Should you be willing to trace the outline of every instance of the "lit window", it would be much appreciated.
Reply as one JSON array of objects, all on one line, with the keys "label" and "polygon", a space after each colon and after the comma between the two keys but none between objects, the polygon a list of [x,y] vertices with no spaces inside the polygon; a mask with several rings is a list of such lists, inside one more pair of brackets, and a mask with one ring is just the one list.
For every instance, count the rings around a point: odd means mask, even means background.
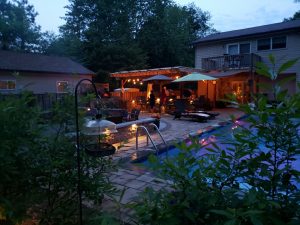
[{"label": "lit window", "polygon": [[263,50],[270,50],[271,48],[271,39],[269,38],[264,38],[266,39],[261,39],[257,40],[257,49],[258,51]]},{"label": "lit window", "polygon": [[56,85],[57,89],[57,93],[67,93],[68,91],[68,82],[66,81],[57,81]]},{"label": "lit window", "polygon": [[286,36],[281,36],[279,37],[273,37],[272,40],[272,49],[275,49],[286,48]]},{"label": "lit window", "polygon": [[16,88],[16,81],[14,80],[0,80],[0,90],[15,90]]}]

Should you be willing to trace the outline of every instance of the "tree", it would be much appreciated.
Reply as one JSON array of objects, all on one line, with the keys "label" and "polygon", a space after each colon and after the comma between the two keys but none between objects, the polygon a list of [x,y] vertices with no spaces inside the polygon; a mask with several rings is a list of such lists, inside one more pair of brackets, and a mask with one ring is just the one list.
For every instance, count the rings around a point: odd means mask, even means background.
[{"label": "tree", "polygon": [[194,62],[194,50],[191,44],[193,40],[200,36],[204,36],[212,30],[207,23],[210,18],[209,14],[196,7],[193,3],[188,6],[181,7],[174,4],[159,5],[156,1],[153,1],[152,5],[148,11],[152,12],[141,29],[138,38],[140,44],[144,51],[148,53],[150,67],[161,67],[181,65],[189,66],[193,66]]},{"label": "tree", "polygon": [[70,53],[86,66],[95,71],[99,72],[98,80],[105,79],[105,75],[100,76],[100,74],[107,74],[115,71],[181,65],[193,66],[193,50],[190,43],[200,35],[205,35],[210,29],[210,25],[207,23],[210,18],[208,13],[204,12],[192,5],[185,7],[178,6],[170,0],[130,0],[116,1],[101,0],[97,1],[71,0],[70,1],[65,19],[67,24],[61,27],[62,40],[67,40],[73,44],[64,45],[68,48],[65,52]]},{"label": "tree", "polygon": [[35,18],[37,14],[34,9],[32,5],[29,5],[27,0],[15,0],[11,2],[6,0],[2,0],[0,4],[0,48],[4,50],[9,50],[32,51],[38,51],[38,47],[41,36],[40,30],[40,26],[36,25]]},{"label": "tree", "polygon": [[293,16],[289,18],[285,18],[284,21],[284,22],[293,20],[300,19],[300,10],[296,12],[295,12]]}]

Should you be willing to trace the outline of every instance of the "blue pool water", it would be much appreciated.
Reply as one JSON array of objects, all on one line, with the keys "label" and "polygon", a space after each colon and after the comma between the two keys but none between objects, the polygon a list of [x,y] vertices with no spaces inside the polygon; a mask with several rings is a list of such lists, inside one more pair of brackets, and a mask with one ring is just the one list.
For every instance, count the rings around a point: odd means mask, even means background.
[{"label": "blue pool water", "polygon": [[[249,127],[249,123],[248,125],[245,121],[236,121],[236,123],[225,126],[215,129],[214,130],[203,134],[199,136],[199,142],[207,147],[203,148],[199,151],[194,151],[195,156],[196,158],[201,157],[205,157],[206,154],[212,154],[205,148],[212,147],[212,143],[216,143],[220,148],[224,150],[232,145],[228,143],[232,142],[233,138],[233,134],[236,130],[237,129],[242,129],[239,127]],[[174,147],[175,148],[172,148],[167,151],[160,153],[158,156],[161,161],[167,157],[170,158],[174,157],[179,154],[180,150],[178,148]],[[300,156],[297,156],[296,160],[292,162],[292,168],[296,170],[300,171]],[[141,163],[143,167],[150,168],[151,166],[150,162],[148,160],[144,160],[146,161],[140,162]],[[260,144],[259,147],[260,150],[265,151],[265,148],[263,144]],[[256,129],[252,129],[252,133],[256,133]],[[300,183],[296,186],[300,187]],[[189,143],[186,144],[189,145]]]}]

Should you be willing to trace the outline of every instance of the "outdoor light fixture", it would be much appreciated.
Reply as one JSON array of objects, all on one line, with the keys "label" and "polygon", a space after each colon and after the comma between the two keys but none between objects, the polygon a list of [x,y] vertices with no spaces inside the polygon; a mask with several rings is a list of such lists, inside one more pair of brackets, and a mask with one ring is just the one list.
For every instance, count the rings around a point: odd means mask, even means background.
[{"label": "outdoor light fixture", "polygon": [[97,137],[97,141],[94,143],[90,143],[84,146],[83,144],[81,147],[80,140],[79,118],[78,107],[78,88],[82,82],[86,81],[91,83],[97,99],[99,100],[101,99],[98,93],[95,85],[92,80],[88,79],[82,79],[76,85],[74,94],[75,96],[75,109],[76,131],[76,142],[77,164],[77,174],[78,178],[77,183],[78,187],[79,209],[79,224],[81,225],[83,224],[82,213],[82,200],[81,177],[81,149],[84,148],[86,153],[92,156],[99,157],[107,156],[114,154],[116,149],[113,145],[106,143],[101,142],[101,138],[105,135],[117,132],[116,128],[116,124],[107,120],[102,119],[101,115],[99,112],[99,106],[97,106],[97,114],[95,118],[91,120],[86,119],[86,120],[83,126],[82,133],[83,134],[90,138]]}]

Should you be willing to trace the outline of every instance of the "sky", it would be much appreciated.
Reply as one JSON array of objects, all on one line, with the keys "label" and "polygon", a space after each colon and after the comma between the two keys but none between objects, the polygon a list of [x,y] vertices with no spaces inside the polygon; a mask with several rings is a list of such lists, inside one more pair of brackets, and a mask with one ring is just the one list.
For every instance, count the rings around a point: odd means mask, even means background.
[{"label": "sky", "polygon": [[[187,0],[173,0],[178,4],[183,6],[192,3],[199,7],[204,11],[210,12],[211,17],[211,21],[210,21],[215,29],[221,32],[257,26],[280,22],[285,18],[293,16],[296,11],[300,10],[300,3],[295,3],[294,0],[193,0],[195,1]],[[28,0],[29,3],[34,6],[39,15],[36,18],[36,23],[41,26],[42,31],[51,31],[58,34],[58,27],[64,24],[64,20],[60,17],[63,17],[66,10],[64,7],[68,4],[68,0]]]}]

